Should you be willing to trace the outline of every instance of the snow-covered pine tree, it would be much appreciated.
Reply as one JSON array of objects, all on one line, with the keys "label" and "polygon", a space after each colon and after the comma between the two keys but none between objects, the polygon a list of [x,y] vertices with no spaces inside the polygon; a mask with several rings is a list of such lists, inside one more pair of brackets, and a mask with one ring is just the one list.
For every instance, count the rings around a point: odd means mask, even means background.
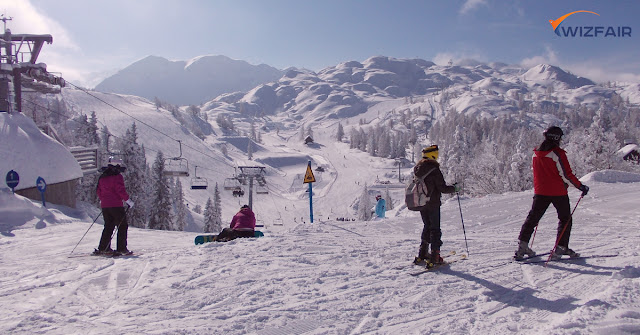
[{"label": "snow-covered pine tree", "polygon": [[164,158],[162,152],[158,152],[152,168],[152,174],[151,178],[153,185],[153,192],[152,196],[153,200],[153,206],[151,206],[149,216],[149,229],[170,230],[173,220],[171,212],[171,194],[167,178],[164,174],[165,167],[164,162]]},{"label": "snow-covered pine tree", "polygon": [[341,123],[339,122],[337,127],[336,136],[337,141],[342,142],[343,139],[345,135],[344,129]]},{"label": "snow-covered pine tree", "polygon": [[204,223],[203,232],[206,233],[215,233],[213,224],[214,220],[215,210],[211,198],[208,198],[207,203],[206,201],[203,217],[204,215]]},{"label": "snow-covered pine tree", "polygon": [[370,220],[372,214],[371,210],[373,206],[369,193],[367,184],[365,183],[362,193],[359,200],[358,211],[358,219],[365,221]]},{"label": "snow-covered pine tree", "polygon": [[135,122],[127,129],[123,138],[119,145],[122,156],[123,162],[126,168],[123,174],[127,191],[136,205],[127,212],[127,219],[129,224],[133,227],[142,228],[146,228],[148,208],[147,205],[150,202],[148,188],[148,173],[146,158],[144,148],[137,143],[137,128]]},{"label": "snow-covered pine tree", "polygon": [[175,184],[173,188],[173,205],[175,212],[175,223],[173,226],[174,230],[180,231],[184,231],[186,225],[188,212],[184,200],[184,195],[180,178],[176,178]]},{"label": "snow-covered pine tree", "polygon": [[198,214],[202,214],[202,206],[200,204],[197,204],[193,207],[192,211]]},{"label": "snow-covered pine tree", "polygon": [[211,225],[213,232],[218,232],[222,231],[222,211],[221,198],[217,182],[214,189],[213,212],[212,221]]},{"label": "snow-covered pine tree", "polygon": [[386,202],[386,211],[394,209],[394,202],[389,190],[389,187],[386,187],[385,192],[384,198]]}]

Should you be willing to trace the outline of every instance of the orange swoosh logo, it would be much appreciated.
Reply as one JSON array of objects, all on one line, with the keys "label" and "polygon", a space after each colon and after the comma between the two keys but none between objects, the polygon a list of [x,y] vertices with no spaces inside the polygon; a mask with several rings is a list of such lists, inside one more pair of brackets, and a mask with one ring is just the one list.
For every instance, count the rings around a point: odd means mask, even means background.
[{"label": "orange swoosh logo", "polygon": [[582,12],[591,13],[600,16],[599,14],[591,11],[581,10],[577,11],[576,11],[566,14],[559,18],[555,20],[549,20],[549,21],[553,28],[555,30],[558,26],[563,21],[568,17],[573,14]]}]

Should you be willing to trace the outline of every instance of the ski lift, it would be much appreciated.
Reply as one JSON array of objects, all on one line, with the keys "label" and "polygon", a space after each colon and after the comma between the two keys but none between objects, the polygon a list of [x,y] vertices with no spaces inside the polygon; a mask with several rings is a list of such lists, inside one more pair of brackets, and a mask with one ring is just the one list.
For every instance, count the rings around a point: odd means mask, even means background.
[{"label": "ski lift", "polygon": [[283,220],[281,218],[277,218],[279,219],[275,219],[273,222],[273,225],[278,226],[283,226]]},{"label": "ski lift", "polygon": [[191,189],[196,190],[206,190],[208,186],[208,182],[206,178],[197,176],[197,166],[195,166],[194,171],[194,176],[191,180]]},{"label": "ski lift", "polygon": [[244,191],[241,187],[236,187],[238,188],[233,189],[232,193],[234,197],[243,197],[245,192]]},{"label": "ski lift", "polygon": [[269,193],[266,187],[266,186],[258,184],[256,187],[256,194],[267,194]]},{"label": "ski lift", "polygon": [[223,186],[225,190],[234,190],[238,188],[240,188],[241,184],[237,178],[233,177],[234,178],[226,178],[224,181],[224,182]]},{"label": "ski lift", "polygon": [[188,159],[182,157],[181,141],[177,140],[180,146],[180,154],[178,157],[174,157],[165,159],[165,166],[164,175],[166,176],[185,177],[189,177]]}]

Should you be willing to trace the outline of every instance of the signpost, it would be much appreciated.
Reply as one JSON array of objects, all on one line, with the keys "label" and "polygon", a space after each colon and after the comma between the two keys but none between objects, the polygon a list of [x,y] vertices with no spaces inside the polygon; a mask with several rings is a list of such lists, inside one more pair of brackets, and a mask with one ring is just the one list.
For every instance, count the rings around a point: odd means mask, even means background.
[{"label": "signpost", "polygon": [[312,194],[313,196],[312,187],[312,183],[316,181],[311,168],[311,161],[308,161],[308,164],[303,183],[307,183],[309,186],[308,191],[309,195],[310,213],[310,222],[313,223],[313,219],[312,198]]},{"label": "signpost", "polygon": [[38,190],[40,191],[42,198],[43,206],[46,207],[45,196],[45,192],[47,184],[43,178],[39,176],[36,181],[36,185]]},{"label": "signpost", "polygon": [[6,183],[9,188],[11,188],[13,193],[15,194],[15,188],[19,183],[19,177],[18,173],[13,170],[12,170],[8,172],[6,176]]}]

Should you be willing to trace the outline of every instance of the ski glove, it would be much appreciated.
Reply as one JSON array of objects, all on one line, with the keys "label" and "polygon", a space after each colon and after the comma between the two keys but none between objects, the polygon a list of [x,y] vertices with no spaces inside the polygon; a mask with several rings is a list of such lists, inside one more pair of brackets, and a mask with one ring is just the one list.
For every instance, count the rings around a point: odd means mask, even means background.
[{"label": "ski glove", "polygon": [[460,191],[461,189],[460,185],[457,182],[453,184],[453,186],[455,190],[456,193]]},{"label": "ski glove", "polygon": [[134,206],[134,202],[130,199],[126,200],[125,203],[130,207],[128,208],[132,208]]},{"label": "ski glove", "polygon": [[589,190],[589,187],[583,184],[578,188],[581,192],[582,190],[582,196],[586,196]]}]

